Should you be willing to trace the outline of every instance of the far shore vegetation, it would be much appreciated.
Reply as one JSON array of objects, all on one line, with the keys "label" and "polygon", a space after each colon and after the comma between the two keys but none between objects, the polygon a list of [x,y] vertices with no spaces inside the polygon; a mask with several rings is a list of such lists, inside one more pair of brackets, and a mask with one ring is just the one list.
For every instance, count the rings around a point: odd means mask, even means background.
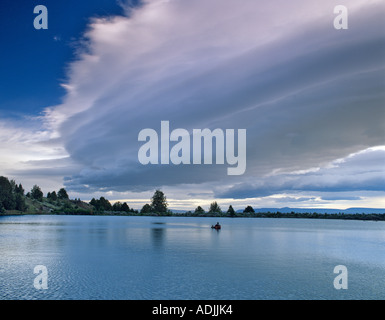
[{"label": "far shore vegetation", "polygon": [[211,203],[207,212],[199,205],[194,211],[180,212],[173,212],[169,209],[166,197],[162,191],[156,190],[149,202],[140,209],[131,208],[127,202],[116,202],[112,204],[109,200],[104,197],[97,199],[93,198],[90,202],[86,202],[79,199],[70,199],[66,190],[63,188],[57,191],[50,191],[45,196],[40,187],[36,185],[26,193],[21,183],[17,184],[14,180],[10,180],[6,177],[0,175],[0,215],[44,214],[61,215],[119,215],[142,216],[173,216],[196,217],[231,217],[280,218],[296,218],[329,219],[364,220],[381,221],[385,221],[385,213],[356,213],[352,214],[340,213],[322,213],[310,212],[302,213],[292,212],[288,213],[274,212],[257,212],[250,206],[246,206],[242,212],[236,211],[231,205],[223,211],[216,201]]}]

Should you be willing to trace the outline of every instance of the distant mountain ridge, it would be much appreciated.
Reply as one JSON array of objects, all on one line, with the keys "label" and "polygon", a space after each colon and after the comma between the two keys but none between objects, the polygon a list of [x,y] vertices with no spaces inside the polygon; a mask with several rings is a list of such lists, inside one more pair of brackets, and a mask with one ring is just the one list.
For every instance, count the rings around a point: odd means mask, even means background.
[{"label": "distant mountain ridge", "polygon": [[[254,211],[258,213],[265,213],[269,212],[273,213],[278,212],[285,213],[289,213],[293,212],[298,213],[312,213],[325,214],[323,213],[332,214],[344,213],[349,214],[360,214],[364,213],[365,214],[385,214],[385,208],[358,208],[360,207],[355,208],[339,209],[317,208],[296,208],[284,207],[282,208],[254,208]],[[235,211],[238,213],[242,213],[244,209],[240,209]]]},{"label": "distant mountain ridge", "polygon": [[[285,213],[292,213],[290,212],[299,213],[312,213],[325,214],[323,213],[332,214],[344,213],[347,214],[385,214],[385,208],[366,208],[354,207],[345,209],[315,208],[296,208],[285,207],[281,208],[253,208],[256,213],[268,213],[266,212],[274,213],[278,212]],[[169,209],[175,214],[184,214],[190,210],[176,209]],[[243,209],[237,209],[235,213],[243,213]],[[226,212],[226,210],[223,211]]]}]

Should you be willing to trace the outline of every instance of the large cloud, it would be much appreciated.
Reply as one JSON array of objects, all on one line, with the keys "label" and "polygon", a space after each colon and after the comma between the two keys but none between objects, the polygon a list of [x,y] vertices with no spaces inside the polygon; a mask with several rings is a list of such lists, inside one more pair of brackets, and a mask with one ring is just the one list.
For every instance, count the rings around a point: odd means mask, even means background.
[{"label": "large cloud", "polygon": [[[63,142],[72,160],[82,168],[67,177],[65,183],[68,188],[82,192],[102,190],[131,191],[151,190],[156,187],[184,184],[212,184],[230,190],[218,192],[236,198],[236,185],[260,179],[266,174],[280,170],[290,171],[321,166],[360,150],[383,144],[385,135],[385,90],[384,80],[385,52],[383,11],[385,5],[380,1],[349,1],[349,30],[334,30],[333,25],[335,1],[266,1],[243,0],[239,3],[225,0],[201,0],[189,1],[147,1],[139,8],[127,12],[127,16],[94,20],[85,36],[86,40],[76,62],[69,66],[68,82],[63,85],[68,91],[63,104],[46,110],[45,122]],[[247,129],[247,170],[243,176],[226,176],[227,165],[150,165],[144,166],[139,163],[137,156],[140,144],[137,140],[139,131],[144,128],[160,129],[160,120],[169,120],[172,128]],[[355,177],[352,172],[351,183],[355,185]]]}]

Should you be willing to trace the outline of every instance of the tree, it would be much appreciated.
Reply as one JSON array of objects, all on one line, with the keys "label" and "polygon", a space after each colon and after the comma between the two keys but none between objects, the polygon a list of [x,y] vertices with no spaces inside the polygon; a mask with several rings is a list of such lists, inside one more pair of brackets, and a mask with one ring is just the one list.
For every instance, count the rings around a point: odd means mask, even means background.
[{"label": "tree", "polygon": [[18,192],[15,196],[15,209],[21,211],[26,211],[27,207],[24,197],[19,193]]},{"label": "tree", "polygon": [[58,199],[65,200],[65,199],[69,199],[69,197],[66,190],[63,188],[62,188],[58,191],[57,195]]},{"label": "tree", "polygon": [[194,213],[197,214],[204,214],[205,212],[205,210],[200,206],[199,206],[195,209]]},{"label": "tree", "polygon": [[244,209],[243,213],[255,213],[254,209],[250,206],[248,206]]},{"label": "tree", "polygon": [[58,198],[56,192],[57,191],[53,191],[52,193],[51,191],[50,198],[51,200],[56,201]]},{"label": "tree", "polygon": [[231,216],[231,217],[235,216],[235,211],[232,206],[233,205],[230,205],[227,211],[227,214]]},{"label": "tree", "polygon": [[112,206],[110,202],[106,198],[102,197],[100,197],[100,199],[98,201],[100,210],[105,211],[112,211]]},{"label": "tree", "polygon": [[11,210],[15,209],[15,200],[14,198],[12,185],[8,179],[7,177],[1,176],[0,179],[0,203],[4,209],[5,210]]},{"label": "tree", "polygon": [[125,212],[129,212],[130,210],[130,209],[126,202],[124,202],[121,206],[121,211]]},{"label": "tree", "polygon": [[121,202],[117,201],[119,202],[115,202],[112,207],[112,210],[117,212],[119,211],[123,211],[121,210],[122,206]]},{"label": "tree", "polygon": [[40,187],[36,185],[35,184],[31,190],[31,197],[36,200],[42,202],[43,200],[43,193],[40,188]]},{"label": "tree", "polygon": [[12,192],[14,192],[16,187],[17,187],[17,185],[14,179],[10,179],[12,180],[9,180],[11,187]]},{"label": "tree", "polygon": [[222,211],[220,207],[217,203],[218,202],[213,202],[210,204],[209,213],[222,213]]},{"label": "tree", "polygon": [[24,190],[21,184],[17,185],[15,185],[14,190],[15,194],[19,194],[24,195]]},{"label": "tree", "polygon": [[98,201],[94,198],[93,197],[89,203],[91,205],[95,208],[95,210],[99,211],[99,206]]},{"label": "tree", "polygon": [[166,198],[163,192],[159,190],[156,190],[151,200],[151,205],[153,212],[164,214],[167,213],[167,208],[168,204],[167,203]]},{"label": "tree", "polygon": [[145,204],[142,208],[140,212],[142,214],[147,214],[152,212],[152,208],[149,204]]},{"label": "tree", "polygon": [[18,193],[20,193],[22,195],[24,195],[24,191],[25,191],[21,183],[19,183],[19,185],[18,190],[19,188]]}]

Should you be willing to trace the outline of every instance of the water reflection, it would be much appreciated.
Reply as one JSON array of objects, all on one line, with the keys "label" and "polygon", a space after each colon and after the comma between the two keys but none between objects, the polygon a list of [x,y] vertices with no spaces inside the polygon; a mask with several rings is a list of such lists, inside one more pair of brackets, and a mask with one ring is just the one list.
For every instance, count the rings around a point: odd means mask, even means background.
[{"label": "water reflection", "polygon": [[[341,292],[333,288],[333,266],[344,263],[349,269],[349,275],[352,285],[343,297],[353,299],[384,298],[385,288],[382,278],[385,270],[384,253],[385,223],[373,223],[354,221],[317,221],[301,219],[222,219],[222,230],[212,230],[210,226],[217,222],[217,218],[143,217],[101,217],[58,216],[26,217],[0,217],[0,279],[6,279],[0,286],[0,299],[90,299],[98,298],[109,299],[296,299],[326,299],[341,298]],[[39,264],[45,265],[49,272],[49,289],[43,293],[34,289],[32,282],[34,277],[33,268]]]},{"label": "water reflection", "polygon": [[[162,249],[164,246],[165,236],[167,228],[151,228],[151,238],[153,246],[156,249]],[[156,224],[158,223],[153,223]]]}]

